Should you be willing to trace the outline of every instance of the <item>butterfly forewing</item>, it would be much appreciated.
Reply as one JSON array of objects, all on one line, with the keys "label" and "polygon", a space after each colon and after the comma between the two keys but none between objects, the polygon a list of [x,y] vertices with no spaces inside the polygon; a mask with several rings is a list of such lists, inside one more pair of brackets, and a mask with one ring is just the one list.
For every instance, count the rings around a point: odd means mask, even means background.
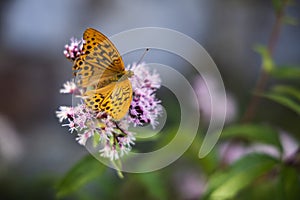
[{"label": "butterfly forewing", "polygon": [[91,86],[100,81],[108,82],[114,77],[116,73],[125,73],[124,64],[121,57],[119,53],[115,47],[109,39],[101,33],[94,29],[90,28],[84,32],[83,38],[85,42],[83,45],[83,50],[84,54],[77,59],[75,61],[73,68],[75,74],[78,78],[77,84],[81,87],[86,87]]}]

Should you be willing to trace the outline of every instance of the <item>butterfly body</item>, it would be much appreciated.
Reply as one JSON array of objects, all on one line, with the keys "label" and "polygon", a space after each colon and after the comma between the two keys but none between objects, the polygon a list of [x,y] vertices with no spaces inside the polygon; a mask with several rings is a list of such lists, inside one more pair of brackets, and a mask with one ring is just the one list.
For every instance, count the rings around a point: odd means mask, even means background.
[{"label": "butterfly body", "polygon": [[118,51],[109,39],[101,33],[94,29],[88,28],[84,33],[83,38],[85,42],[83,45],[83,54],[78,57],[74,62],[73,70],[74,74],[77,78],[77,85],[84,89],[85,93],[83,94],[87,106],[98,112],[105,112],[111,116],[116,120],[122,119],[128,111],[132,98],[132,88],[129,79],[127,79],[134,75],[132,71],[126,71],[124,65],[123,61]]}]

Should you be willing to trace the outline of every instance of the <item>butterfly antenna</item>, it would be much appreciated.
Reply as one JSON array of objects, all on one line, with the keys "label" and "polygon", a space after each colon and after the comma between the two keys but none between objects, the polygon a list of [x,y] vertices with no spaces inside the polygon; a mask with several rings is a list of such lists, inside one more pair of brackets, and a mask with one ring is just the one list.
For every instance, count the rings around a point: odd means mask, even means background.
[{"label": "butterfly antenna", "polygon": [[151,49],[148,48],[147,47],[139,60],[136,65],[139,65],[148,51]]}]

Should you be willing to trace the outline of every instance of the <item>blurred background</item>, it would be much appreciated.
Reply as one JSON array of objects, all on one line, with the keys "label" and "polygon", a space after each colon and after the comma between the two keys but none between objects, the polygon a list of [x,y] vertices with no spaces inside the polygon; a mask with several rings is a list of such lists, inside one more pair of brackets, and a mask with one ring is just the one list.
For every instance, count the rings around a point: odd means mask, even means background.
[{"label": "blurred background", "polygon": [[[262,1],[258,0],[246,1],[237,0],[221,1],[216,0],[190,1],[168,0],[159,1],[117,0],[106,1],[98,0],[59,0],[45,1],[35,0],[11,1],[5,0],[0,2],[0,89],[1,93],[0,106],[0,199],[42,199],[55,199],[55,183],[78,161],[88,153],[85,148],[76,143],[74,134],[69,134],[67,127],[61,127],[55,115],[59,105],[71,105],[71,96],[58,94],[64,82],[72,78],[71,68],[72,64],[63,56],[63,49],[71,37],[81,38],[86,27],[93,27],[108,36],[130,29],[149,26],[169,28],[184,33],[200,43],[205,48],[217,65],[222,75],[226,89],[235,103],[232,105],[234,112],[231,120],[238,119],[243,113],[259,74],[261,59],[259,55],[252,50],[256,43],[267,44],[275,18],[272,1]],[[168,175],[167,196],[179,199],[196,199],[204,189],[202,178],[201,167],[183,158],[160,172]],[[123,199],[131,197],[143,196],[147,199],[158,199],[153,197],[132,178],[119,180],[114,171],[107,168],[105,174],[94,184],[87,186],[79,196],[65,197],[72,199],[92,199],[96,197]],[[283,26],[274,54],[276,64],[300,64],[300,26]],[[299,115],[265,99],[256,120],[272,122],[292,133],[299,139]],[[157,62],[169,65],[179,70],[192,82],[196,75],[190,67],[166,54],[165,56],[154,50],[146,55],[145,62]],[[300,2],[295,0],[293,5],[285,11],[296,19],[300,18]],[[141,53],[136,56],[123,57],[126,63],[139,60]],[[164,105],[171,104],[172,98],[164,100]],[[128,177],[137,176],[128,174]]]}]

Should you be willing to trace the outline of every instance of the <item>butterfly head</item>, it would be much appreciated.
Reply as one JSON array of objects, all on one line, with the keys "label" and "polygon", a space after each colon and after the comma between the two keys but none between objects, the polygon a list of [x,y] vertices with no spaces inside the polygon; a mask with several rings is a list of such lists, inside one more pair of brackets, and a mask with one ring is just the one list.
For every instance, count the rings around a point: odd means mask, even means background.
[{"label": "butterfly head", "polygon": [[134,72],[130,70],[126,71],[126,76],[129,78],[133,76],[134,76]]},{"label": "butterfly head", "polygon": [[126,70],[128,71],[125,71],[116,75],[116,80],[119,81],[123,81],[133,76],[134,74],[134,72],[130,70]]}]

